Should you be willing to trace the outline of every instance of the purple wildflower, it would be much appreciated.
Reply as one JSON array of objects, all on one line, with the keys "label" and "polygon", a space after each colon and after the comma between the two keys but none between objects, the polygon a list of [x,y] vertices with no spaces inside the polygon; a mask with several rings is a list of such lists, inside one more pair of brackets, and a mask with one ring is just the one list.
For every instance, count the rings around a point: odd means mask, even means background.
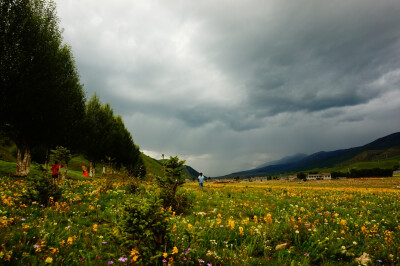
[{"label": "purple wildflower", "polygon": [[112,261],[108,261],[108,265],[114,264],[114,262]]},{"label": "purple wildflower", "polygon": [[204,263],[204,260],[200,259],[197,261],[200,263]]},{"label": "purple wildflower", "polygon": [[127,255],[123,255],[123,256],[119,258],[119,261],[124,262],[124,263],[129,259],[125,256]]}]

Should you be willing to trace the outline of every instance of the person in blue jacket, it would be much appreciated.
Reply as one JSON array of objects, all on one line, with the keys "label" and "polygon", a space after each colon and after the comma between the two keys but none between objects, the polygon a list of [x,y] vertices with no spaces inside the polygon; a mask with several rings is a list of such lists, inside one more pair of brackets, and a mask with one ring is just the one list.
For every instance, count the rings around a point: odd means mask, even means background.
[{"label": "person in blue jacket", "polygon": [[198,177],[198,181],[199,183],[200,189],[203,189],[203,185],[205,177],[204,178],[203,173],[200,173]]}]

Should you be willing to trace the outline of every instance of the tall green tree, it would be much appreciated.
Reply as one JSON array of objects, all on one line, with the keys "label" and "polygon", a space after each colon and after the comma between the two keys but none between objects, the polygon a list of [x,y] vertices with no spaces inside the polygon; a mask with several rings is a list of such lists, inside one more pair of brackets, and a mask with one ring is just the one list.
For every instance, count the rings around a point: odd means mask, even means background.
[{"label": "tall green tree", "polygon": [[95,93],[91,98],[86,105],[86,114],[84,119],[84,123],[83,127],[84,131],[84,142],[82,145],[82,152],[87,159],[89,160],[90,164],[90,168],[89,172],[92,177],[95,173],[95,166],[107,157],[106,151],[109,145],[107,145],[107,140],[111,131],[111,127],[113,120],[113,111],[109,105],[104,106],[100,101],[99,97]]},{"label": "tall green tree", "polygon": [[82,145],[82,152],[90,163],[90,171],[91,176],[95,175],[94,170],[96,165],[102,162],[107,165],[111,161],[114,167],[118,169],[125,166],[131,175],[140,176],[144,176],[145,170],[143,162],[141,158],[139,147],[133,141],[131,134],[126,128],[121,117],[115,116],[113,110],[109,104],[102,104],[98,96],[95,93],[88,102],[86,106],[86,115],[84,119],[84,137],[85,141]]},{"label": "tall green tree", "polygon": [[0,84],[1,90],[0,129],[16,143],[18,148],[17,163],[17,174],[24,175],[29,173],[32,148],[44,146],[48,149],[59,144],[65,145],[72,134],[74,127],[83,116],[84,112],[84,94],[70,49],[68,46],[62,44],[62,38],[58,23],[55,4],[50,0],[0,0]]}]

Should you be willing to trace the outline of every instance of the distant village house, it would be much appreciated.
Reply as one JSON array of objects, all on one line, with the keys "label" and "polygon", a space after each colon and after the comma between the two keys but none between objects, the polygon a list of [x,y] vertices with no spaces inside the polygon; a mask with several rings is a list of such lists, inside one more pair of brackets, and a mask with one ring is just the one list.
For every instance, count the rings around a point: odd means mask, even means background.
[{"label": "distant village house", "polygon": [[320,173],[318,174],[308,174],[306,179],[309,180],[331,180],[332,178],[331,179],[331,174],[329,173]]}]

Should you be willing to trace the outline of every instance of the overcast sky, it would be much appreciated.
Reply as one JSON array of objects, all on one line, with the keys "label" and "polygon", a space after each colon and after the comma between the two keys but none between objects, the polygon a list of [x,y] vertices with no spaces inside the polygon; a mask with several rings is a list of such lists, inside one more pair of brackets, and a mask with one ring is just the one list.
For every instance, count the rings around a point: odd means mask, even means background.
[{"label": "overcast sky", "polygon": [[147,154],[159,160],[161,154],[178,156],[197,170],[208,176],[216,176],[253,168],[263,163],[301,152],[309,154],[323,150],[327,151],[363,145],[383,136],[400,131],[400,1],[372,0],[315,0],[289,1],[275,0],[217,1],[85,0],[56,0],[57,8],[65,42],[70,45],[88,98],[97,93],[103,103],[110,103],[115,113],[121,115],[135,142]]}]

